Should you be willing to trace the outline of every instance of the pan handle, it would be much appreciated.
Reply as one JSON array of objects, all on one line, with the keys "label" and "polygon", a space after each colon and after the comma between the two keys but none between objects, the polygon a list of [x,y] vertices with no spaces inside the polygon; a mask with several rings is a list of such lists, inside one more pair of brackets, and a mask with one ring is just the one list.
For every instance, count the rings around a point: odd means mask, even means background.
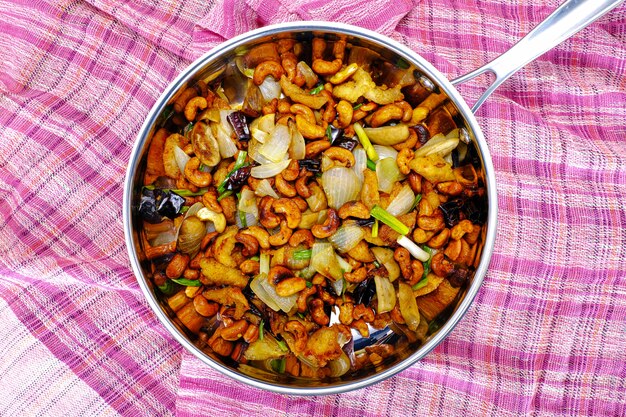
[{"label": "pan handle", "polygon": [[496,76],[495,80],[476,102],[471,109],[475,113],[483,103],[493,92],[498,86],[525,65],[562,42],[595,21],[614,8],[621,4],[625,0],[567,0],[548,17],[507,51],[487,64],[475,70],[452,81],[453,86],[470,80],[486,72],[491,72]]}]

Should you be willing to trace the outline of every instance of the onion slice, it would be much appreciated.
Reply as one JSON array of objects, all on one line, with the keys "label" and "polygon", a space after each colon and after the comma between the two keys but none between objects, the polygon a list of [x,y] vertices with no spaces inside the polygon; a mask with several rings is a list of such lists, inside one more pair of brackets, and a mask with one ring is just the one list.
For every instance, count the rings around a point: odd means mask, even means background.
[{"label": "onion slice", "polygon": [[276,192],[272,187],[270,183],[267,179],[264,179],[259,182],[255,191],[255,195],[262,197],[269,195],[270,196],[277,199],[280,198],[278,194]]},{"label": "onion slice", "polygon": [[280,173],[290,165],[292,159],[288,159],[283,161],[277,162],[272,162],[265,164],[253,167],[251,170],[251,176],[255,178],[268,178],[273,177]]},{"label": "onion slice", "polygon": [[176,146],[174,148],[174,154],[177,165],[180,171],[180,172],[184,174],[185,167],[188,161],[191,159],[190,156],[185,153],[180,147]]},{"label": "onion slice", "polygon": [[345,253],[352,249],[364,238],[365,233],[362,227],[355,224],[344,224],[332,235],[328,239],[337,250],[341,253]]},{"label": "onion slice", "polygon": [[327,197],[328,205],[333,208],[338,209],[347,202],[357,200],[360,193],[361,186],[361,182],[353,170],[349,168],[341,167],[336,167],[330,169],[322,174],[321,180],[323,188]]},{"label": "onion slice", "polygon": [[387,207],[387,211],[394,216],[400,216],[405,214],[409,212],[415,200],[415,195],[409,185],[405,184],[400,191]]}]

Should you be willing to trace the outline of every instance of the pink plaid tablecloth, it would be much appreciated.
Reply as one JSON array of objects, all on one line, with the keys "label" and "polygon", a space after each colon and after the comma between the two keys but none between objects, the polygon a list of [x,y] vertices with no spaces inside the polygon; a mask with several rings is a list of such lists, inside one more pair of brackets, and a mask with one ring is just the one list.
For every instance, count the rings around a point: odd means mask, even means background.
[{"label": "pink plaid tablecloth", "polygon": [[[505,83],[477,114],[493,156],[499,192],[499,225],[494,257],[475,303],[446,341],[413,367],[374,387],[340,395],[304,398],[262,392],[220,375],[181,349],[151,313],[131,272],[122,229],[122,186],[129,153],[143,119],[164,88],[189,62],[223,40],[253,28],[283,21],[314,19],[345,22],[377,30],[411,47],[452,79],[479,66],[503,52],[557,7],[560,0],[237,0],[139,0],[132,2],[108,0],[0,0],[0,416],[49,416],[256,415],[411,416],[626,415],[626,29],[626,10],[623,6],[536,61]],[[473,101],[488,83],[482,78],[461,89]]]}]

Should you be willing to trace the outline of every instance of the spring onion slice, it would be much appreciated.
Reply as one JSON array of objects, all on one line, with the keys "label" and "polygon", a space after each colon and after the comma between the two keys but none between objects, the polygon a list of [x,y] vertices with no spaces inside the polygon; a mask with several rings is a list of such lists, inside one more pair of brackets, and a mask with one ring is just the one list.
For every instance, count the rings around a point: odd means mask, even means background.
[{"label": "spring onion slice", "polygon": [[[182,197],[200,196],[204,194],[208,191],[208,188],[202,188],[197,191],[198,192],[193,192],[189,190],[185,189],[160,189],[161,191],[166,192],[170,191]],[[153,190],[157,188],[153,185],[147,185],[149,186],[145,186],[142,188],[149,190]]]},{"label": "spring onion slice", "polygon": [[397,238],[397,243],[404,247],[410,252],[412,256],[421,261],[426,263],[430,259],[431,255],[427,252],[422,249],[418,246],[415,243],[405,236],[401,236]]},{"label": "spring onion slice", "polygon": [[265,324],[264,320],[261,320],[259,326],[259,334],[258,336],[259,340],[263,340],[264,338],[264,324]]},{"label": "spring onion slice", "polygon": [[286,351],[288,351],[289,350],[286,343],[282,340],[276,340],[277,343],[281,349],[281,350]]},{"label": "spring onion slice", "polygon": [[376,204],[371,210],[370,215],[376,219],[384,223],[390,227],[399,234],[403,236],[409,233],[409,228],[398,219]]},{"label": "spring onion slice", "polygon": [[324,87],[324,85],[322,84],[320,84],[313,89],[310,92],[311,95],[315,95],[321,92]]},{"label": "spring onion slice", "polygon": [[428,284],[428,278],[426,277],[422,279],[419,282],[412,286],[412,290],[417,290],[424,287]]},{"label": "spring onion slice", "polygon": [[411,207],[409,211],[411,211],[415,209],[421,200],[422,198],[422,194],[417,194],[414,201],[412,206]]},{"label": "spring onion slice", "polygon": [[285,372],[286,365],[286,361],[283,357],[279,359],[273,359],[270,363],[273,370],[281,374]]},{"label": "spring onion slice", "polygon": [[172,283],[171,280],[167,279],[163,285],[158,286],[159,290],[166,295],[171,295],[174,293],[175,287]]},{"label": "spring onion slice", "polygon": [[218,202],[227,197],[232,195],[233,193],[233,191],[232,190],[228,190],[219,195],[219,197],[217,199]]},{"label": "spring onion slice", "polygon": [[373,171],[377,170],[376,169],[376,165],[375,162],[369,159],[367,159],[367,168]]},{"label": "spring onion slice", "polygon": [[367,135],[359,123],[354,123],[353,127],[361,143],[367,154],[368,158],[375,162],[379,159],[378,155],[372,145]]},{"label": "spring onion slice", "polygon": [[364,103],[360,103],[358,104],[353,107],[353,111],[358,110],[363,104]]},{"label": "spring onion slice", "polygon": [[378,237],[379,228],[379,224],[378,219],[376,219],[372,227],[372,229],[371,236],[374,238]]},{"label": "spring onion slice", "polygon": [[426,279],[427,275],[430,273],[431,269],[432,253],[433,253],[431,248],[425,245],[424,245],[422,249],[430,255],[431,255],[429,259],[425,262],[424,263],[424,271],[422,279],[422,281]]},{"label": "spring onion slice", "polygon": [[201,286],[201,282],[198,280],[191,280],[183,278],[178,278],[180,279],[172,279],[170,280],[178,284],[186,286],[197,287]]},{"label": "spring onion slice", "polygon": [[226,182],[236,171],[244,166],[246,157],[247,157],[247,151],[240,151],[235,162],[235,164],[233,168],[226,176],[222,182],[218,187],[218,191],[221,195],[225,190]]},{"label": "spring onion slice", "polygon": [[304,250],[300,250],[294,251],[293,256],[294,260],[305,260],[310,259],[312,254],[312,250],[310,249],[306,249]]},{"label": "spring onion slice", "polygon": [[332,133],[330,125],[328,125],[326,131],[326,136],[330,142],[331,140],[332,142]]}]

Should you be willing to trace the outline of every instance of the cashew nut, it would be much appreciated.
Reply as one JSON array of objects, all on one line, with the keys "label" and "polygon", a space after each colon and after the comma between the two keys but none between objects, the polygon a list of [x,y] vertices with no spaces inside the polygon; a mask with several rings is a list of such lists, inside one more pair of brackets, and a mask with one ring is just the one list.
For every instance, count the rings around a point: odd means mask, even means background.
[{"label": "cashew nut", "polygon": [[279,296],[286,297],[290,296],[299,292],[305,289],[307,281],[300,277],[293,277],[282,280],[276,285],[276,291]]},{"label": "cashew nut", "polygon": [[269,196],[264,196],[260,201],[258,205],[259,213],[259,218],[261,223],[264,227],[268,229],[272,229],[280,225],[280,218],[273,213],[271,209],[275,199]]},{"label": "cashew nut", "polygon": [[342,68],[346,42],[342,39],[335,41],[333,48],[333,54],[335,58],[333,61],[327,61],[322,59],[323,54],[326,44],[324,40],[320,38],[314,38],[312,46],[313,52],[313,57],[312,68],[317,74],[324,75],[331,75],[336,73]]},{"label": "cashew nut", "polygon": [[363,170],[364,180],[361,192],[361,200],[368,209],[371,209],[372,207],[380,202],[380,197],[378,189],[378,180],[376,172],[368,169]]},{"label": "cashew nut", "polygon": [[312,110],[308,107],[302,104],[298,103],[297,103],[290,106],[289,111],[295,115],[300,115],[304,117],[308,122],[314,124],[316,123],[316,119],[314,114]]},{"label": "cashew nut", "polygon": [[359,68],[357,63],[353,63],[343,68],[332,76],[329,80],[332,84],[340,84],[348,80]]},{"label": "cashew nut", "polygon": [[192,98],[197,96],[198,94],[195,88],[192,87],[188,87],[178,96],[174,102],[173,108],[176,113],[183,113],[186,105],[188,101]]},{"label": "cashew nut", "polygon": [[271,266],[268,276],[268,281],[270,284],[277,285],[281,281],[293,277],[295,273],[288,268],[284,266],[279,265]]},{"label": "cashew nut", "polygon": [[281,173],[275,176],[275,184],[277,191],[281,194],[286,197],[295,197],[297,193],[296,188],[291,184],[286,181]]},{"label": "cashew nut", "polygon": [[270,245],[275,246],[282,246],[286,244],[289,240],[292,234],[292,229],[288,227],[287,222],[282,220],[280,223],[280,230],[278,233],[274,234],[269,237],[269,241]]},{"label": "cashew nut", "polygon": [[308,333],[306,329],[303,324],[296,320],[291,320],[286,323],[284,327],[285,331],[290,333],[294,335],[295,341],[295,353],[299,353],[303,352],[306,347],[308,340]]},{"label": "cashew nut", "polygon": [[365,322],[370,323],[374,321],[375,317],[373,310],[369,307],[362,304],[357,304],[359,305],[354,306],[353,313],[353,318],[356,320],[363,319]]},{"label": "cashew nut", "polygon": [[310,230],[305,229],[301,229],[292,234],[288,244],[292,247],[296,247],[304,243],[307,248],[311,248],[315,241],[315,239]]},{"label": "cashew nut", "polygon": [[439,209],[434,215],[430,216],[418,216],[417,223],[419,227],[424,230],[429,231],[437,232],[445,228],[445,223],[442,212]]},{"label": "cashew nut", "polygon": [[212,179],[212,175],[208,172],[201,171],[198,169],[201,163],[200,159],[198,157],[194,157],[189,160],[185,166],[184,170],[184,174],[188,181],[192,184],[198,187],[206,187],[210,184]]},{"label": "cashew nut", "polygon": [[169,262],[165,272],[167,277],[173,279],[179,278],[183,273],[187,267],[188,263],[189,263],[190,259],[189,255],[185,254],[177,253]]},{"label": "cashew nut", "polygon": [[245,320],[241,319],[236,321],[231,325],[221,330],[220,335],[224,340],[231,341],[235,341],[241,338],[248,328],[249,323]]},{"label": "cashew nut", "polygon": [[241,230],[239,233],[249,235],[254,237],[257,241],[259,245],[262,249],[269,249],[270,247],[269,238],[269,234],[266,229],[258,226],[251,226],[246,229]]},{"label": "cashew nut", "polygon": [[222,212],[224,215],[228,224],[236,224],[235,216],[237,211],[237,203],[235,198],[236,197],[232,195],[227,197],[223,198],[218,202],[223,210]]},{"label": "cashew nut", "polygon": [[[318,139],[324,137],[326,133],[324,128],[314,123],[310,122],[303,116],[298,114],[295,118],[296,120],[296,125],[298,129],[304,138],[309,139]],[[307,152],[306,158],[310,157]]]},{"label": "cashew nut", "polygon": [[431,262],[431,268],[434,274],[441,277],[445,277],[452,273],[454,269],[454,265],[444,257],[444,253],[439,252],[433,256]]},{"label": "cashew nut", "polygon": [[413,277],[413,272],[411,266],[411,258],[410,254],[407,249],[403,248],[404,247],[400,247],[395,249],[394,254],[394,260],[399,264],[402,276],[405,280],[409,280]]},{"label": "cashew nut", "polygon": [[418,136],[415,129],[413,128],[409,128],[409,135],[407,139],[403,142],[393,145],[391,146],[398,151],[402,150],[403,149],[408,148],[412,150],[415,149],[418,141]]},{"label": "cashew nut", "polygon": [[430,247],[434,249],[439,249],[446,245],[450,237],[450,229],[446,228],[445,228],[438,234],[430,239],[427,244]]},{"label": "cashew nut", "polygon": [[184,114],[187,120],[191,122],[195,120],[198,110],[204,110],[208,106],[207,100],[203,97],[194,97],[189,100],[185,105]]},{"label": "cashew nut", "polygon": [[273,209],[275,213],[280,214],[284,214],[287,221],[287,226],[292,229],[297,228],[300,222],[301,218],[301,213],[296,203],[289,199],[285,198],[277,199],[273,204]]},{"label": "cashew nut", "polygon": [[314,322],[321,326],[326,326],[329,324],[330,320],[328,316],[324,311],[324,302],[320,299],[315,299],[310,302],[309,307],[310,312],[312,318]]},{"label": "cashew nut", "polygon": [[339,208],[338,214],[341,219],[345,219],[349,217],[353,217],[361,219],[370,219],[370,212],[366,206],[362,202],[356,201],[352,201],[346,203]]},{"label": "cashew nut", "polygon": [[352,303],[342,303],[339,307],[339,320],[342,324],[349,325],[351,324],[354,319],[353,318],[353,314],[354,304]]},{"label": "cashew nut", "polygon": [[463,192],[464,188],[461,184],[456,181],[447,181],[436,184],[437,190],[442,194],[450,196],[458,196]]},{"label": "cashew nut", "polygon": [[274,61],[264,61],[257,65],[255,68],[253,76],[253,81],[257,86],[262,84],[266,77],[271,75],[275,80],[280,80],[284,73],[283,67],[278,62]]},{"label": "cashew nut", "polygon": [[397,154],[396,160],[399,170],[402,174],[407,175],[411,172],[411,168],[409,167],[409,163],[414,157],[414,151],[408,148],[404,148]]},{"label": "cashew nut", "polygon": [[337,113],[337,127],[342,128],[346,128],[352,121],[354,111],[352,104],[345,100],[340,100],[335,109]]},{"label": "cashew nut", "polygon": [[202,221],[211,221],[214,225],[217,232],[220,233],[224,232],[226,225],[226,219],[224,213],[219,213],[210,209],[206,207],[202,207],[196,214],[196,217]]},{"label": "cashew nut", "polygon": [[354,155],[347,149],[337,146],[333,146],[324,151],[324,155],[331,159],[331,160],[338,161],[343,165],[349,168],[355,165],[355,160]]},{"label": "cashew nut", "polygon": [[296,205],[301,212],[302,212],[306,211],[309,207],[308,208],[308,203],[301,197],[295,197],[291,199]]},{"label": "cashew nut", "polygon": [[259,261],[248,259],[241,264],[240,267],[241,272],[247,275],[255,275],[259,273],[260,269],[260,265]]},{"label": "cashew nut", "polygon": [[248,68],[252,68],[257,66],[260,63],[268,60],[279,61],[279,55],[276,43],[272,42],[267,42],[254,47],[249,51],[247,53],[244,58],[245,63]]},{"label": "cashew nut", "polygon": [[403,109],[395,104],[389,104],[380,108],[373,113],[370,125],[375,128],[383,125],[392,120],[401,120],[404,114]]},{"label": "cashew nut", "polygon": [[257,254],[259,250],[259,244],[257,240],[253,236],[239,232],[235,235],[235,239],[240,243],[244,245],[244,249],[242,250],[242,254],[247,257],[253,256]]},{"label": "cashew nut", "polygon": [[365,267],[362,267],[352,272],[348,272],[344,273],[344,277],[348,282],[353,283],[359,283],[363,281],[367,278],[367,271]]},{"label": "cashew nut", "polygon": [[308,179],[314,175],[312,173],[304,168],[301,169],[300,175],[296,182],[296,191],[300,197],[305,198],[311,197],[312,193],[307,184],[308,183]]},{"label": "cashew nut", "polygon": [[298,161],[295,158],[288,166],[285,170],[282,171],[280,175],[281,175],[284,180],[289,181],[293,181],[297,179],[300,173],[300,169]]},{"label": "cashew nut", "polygon": [[408,174],[408,182],[413,192],[417,194],[420,194],[422,189],[421,184],[421,176],[413,171]]},{"label": "cashew nut", "polygon": [[316,294],[316,289],[313,285],[313,287],[307,288],[301,291],[297,298],[296,303],[298,311],[302,313],[306,311],[307,309],[307,298],[312,295]]},{"label": "cashew nut", "polygon": [[218,313],[219,308],[219,304],[213,302],[209,302],[202,294],[198,294],[193,298],[194,307],[197,313],[205,317],[211,317]]},{"label": "cashew nut", "polygon": [[326,238],[334,234],[337,230],[341,222],[336,210],[331,208],[329,208],[327,214],[328,216],[325,222],[321,225],[314,225],[311,229],[312,234],[319,239]]}]

